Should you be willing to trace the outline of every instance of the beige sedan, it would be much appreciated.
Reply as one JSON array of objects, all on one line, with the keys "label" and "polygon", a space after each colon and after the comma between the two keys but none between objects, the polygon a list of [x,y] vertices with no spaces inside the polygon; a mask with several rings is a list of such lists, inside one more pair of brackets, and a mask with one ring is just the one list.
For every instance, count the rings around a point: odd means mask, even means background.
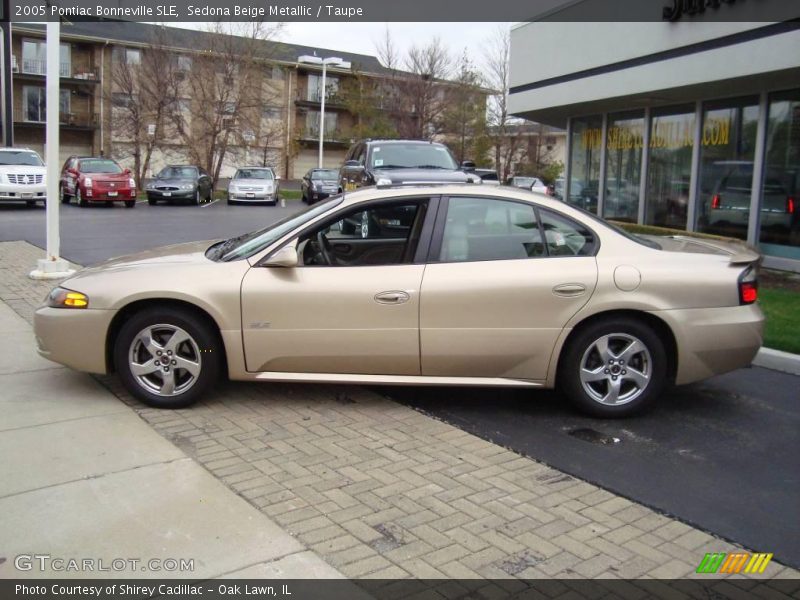
[{"label": "beige sedan", "polygon": [[99,373],[116,372],[131,394],[153,406],[174,408],[192,404],[222,375],[237,380],[354,383],[503,386],[559,389],[582,410],[597,416],[626,416],[651,404],[668,384],[685,384],[748,365],[762,343],[763,314],[756,303],[758,255],[744,246],[678,237],[646,239],[627,235],[586,212],[529,191],[468,185],[366,189],[331,198],[261,230],[224,241],[180,244],[112,260],[83,270],[54,290],[34,315],[40,354],[77,370]]}]

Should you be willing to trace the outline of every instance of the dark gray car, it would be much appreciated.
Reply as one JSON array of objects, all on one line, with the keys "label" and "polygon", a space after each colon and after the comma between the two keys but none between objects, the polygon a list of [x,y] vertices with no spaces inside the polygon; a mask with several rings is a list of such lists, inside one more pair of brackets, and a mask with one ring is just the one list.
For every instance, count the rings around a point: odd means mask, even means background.
[{"label": "dark gray car", "polygon": [[213,181],[209,174],[202,168],[190,165],[170,165],[161,170],[155,178],[146,185],[145,189],[149,204],[154,205],[160,200],[170,201],[177,200],[186,200],[195,205],[204,202],[210,202],[213,197]]}]

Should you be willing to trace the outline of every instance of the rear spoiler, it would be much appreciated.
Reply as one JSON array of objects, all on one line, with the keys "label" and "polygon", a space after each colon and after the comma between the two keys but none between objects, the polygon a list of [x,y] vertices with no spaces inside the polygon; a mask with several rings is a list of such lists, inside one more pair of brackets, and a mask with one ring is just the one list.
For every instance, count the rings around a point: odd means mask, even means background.
[{"label": "rear spoiler", "polygon": [[732,265],[742,265],[755,263],[759,263],[762,257],[755,249],[742,242],[728,241],[677,235],[678,236],[671,236],[673,239],[702,246],[723,252],[730,255],[729,262]]}]

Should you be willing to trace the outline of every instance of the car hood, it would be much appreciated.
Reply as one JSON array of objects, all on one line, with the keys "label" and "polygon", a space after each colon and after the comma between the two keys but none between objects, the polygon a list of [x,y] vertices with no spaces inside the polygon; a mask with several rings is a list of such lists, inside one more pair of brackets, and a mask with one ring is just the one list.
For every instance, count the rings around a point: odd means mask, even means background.
[{"label": "car hood", "polygon": [[43,166],[15,165],[0,165],[0,173],[13,173],[36,174],[45,174],[47,168]]},{"label": "car hood", "polygon": [[274,180],[256,179],[236,179],[231,181],[230,185],[237,185],[256,186],[269,187],[274,185]]},{"label": "car hood", "polygon": [[191,179],[179,178],[156,178],[149,183],[153,184],[157,184],[180,185],[185,184],[194,185],[196,180]]},{"label": "car hood", "polygon": [[471,182],[473,178],[469,177],[467,173],[459,170],[428,169],[408,168],[381,169],[380,168],[373,171],[376,182],[380,179],[388,179],[394,184],[406,185],[419,183],[423,184],[436,183],[464,183]]},{"label": "car hood", "polygon": [[82,269],[67,282],[77,281],[82,278],[104,272],[125,270],[145,266],[161,266],[169,264],[178,264],[185,265],[189,263],[207,262],[208,260],[205,256],[205,250],[215,241],[199,241],[183,243],[160,247],[129,255],[113,258]]}]

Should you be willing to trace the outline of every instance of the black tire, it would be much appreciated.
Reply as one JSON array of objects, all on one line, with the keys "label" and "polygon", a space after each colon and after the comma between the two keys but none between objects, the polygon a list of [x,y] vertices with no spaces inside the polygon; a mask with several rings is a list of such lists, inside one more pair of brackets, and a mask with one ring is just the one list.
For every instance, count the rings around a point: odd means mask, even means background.
[{"label": "black tire", "polygon": [[302,192],[302,196],[301,198],[302,202],[308,204],[310,203],[308,198],[305,192]]},{"label": "black tire", "polygon": [[80,187],[76,186],[75,194],[75,198],[77,202],[80,207],[87,207],[88,205],[88,201],[83,198],[80,191]]},{"label": "black tire", "polygon": [[26,202],[26,206],[29,208],[35,208],[37,204],[37,201],[35,200],[27,200]]},{"label": "black tire", "polygon": [[136,201],[134,200],[128,200],[124,202],[125,206],[125,208],[133,208],[135,207]]},{"label": "black tire", "polygon": [[[667,382],[667,353],[663,342],[651,326],[637,319],[625,317],[616,317],[608,320],[598,321],[578,330],[565,347],[559,362],[558,387],[580,411],[591,416],[603,418],[617,418],[631,416],[649,408],[661,394]],[[635,395],[635,382],[631,380],[624,363],[619,365],[619,358],[613,358],[615,364],[611,365],[602,362],[594,342],[610,335],[613,354],[619,354],[622,347],[632,338],[641,343],[647,351],[632,356],[630,363],[633,367],[632,372],[646,373],[650,380]],[[612,377],[619,377],[623,402],[614,405],[605,403],[596,397],[611,392]],[[587,387],[595,392],[595,397],[586,390],[581,380],[581,370],[585,359],[590,370],[603,369],[598,374],[604,380],[588,383]],[[624,400],[625,395],[631,395],[631,400]]]},{"label": "black tire", "polygon": [[157,204],[157,200],[154,198],[148,197],[148,204],[152,206]]},{"label": "black tire", "polygon": [[[129,393],[146,404],[158,408],[174,409],[188,406],[194,403],[214,385],[220,376],[222,355],[220,343],[215,331],[201,319],[190,312],[178,308],[166,307],[146,309],[136,313],[123,324],[115,341],[113,351],[115,368],[122,383]],[[192,337],[200,353],[200,371],[193,384],[183,392],[172,396],[163,396],[150,391],[136,379],[131,370],[129,355],[134,340],[143,329],[157,325],[178,326]],[[178,367],[173,377],[177,376]]]},{"label": "black tire", "polygon": [[59,198],[61,203],[64,204],[68,204],[70,201],[70,197],[69,195],[65,193],[63,186],[59,186]]},{"label": "black tire", "polygon": [[195,195],[191,202],[192,202],[193,205],[199,205],[201,202],[201,198],[199,190],[197,190]]},{"label": "black tire", "polygon": [[227,204],[229,205],[233,205],[236,203],[228,197],[227,200]]}]

